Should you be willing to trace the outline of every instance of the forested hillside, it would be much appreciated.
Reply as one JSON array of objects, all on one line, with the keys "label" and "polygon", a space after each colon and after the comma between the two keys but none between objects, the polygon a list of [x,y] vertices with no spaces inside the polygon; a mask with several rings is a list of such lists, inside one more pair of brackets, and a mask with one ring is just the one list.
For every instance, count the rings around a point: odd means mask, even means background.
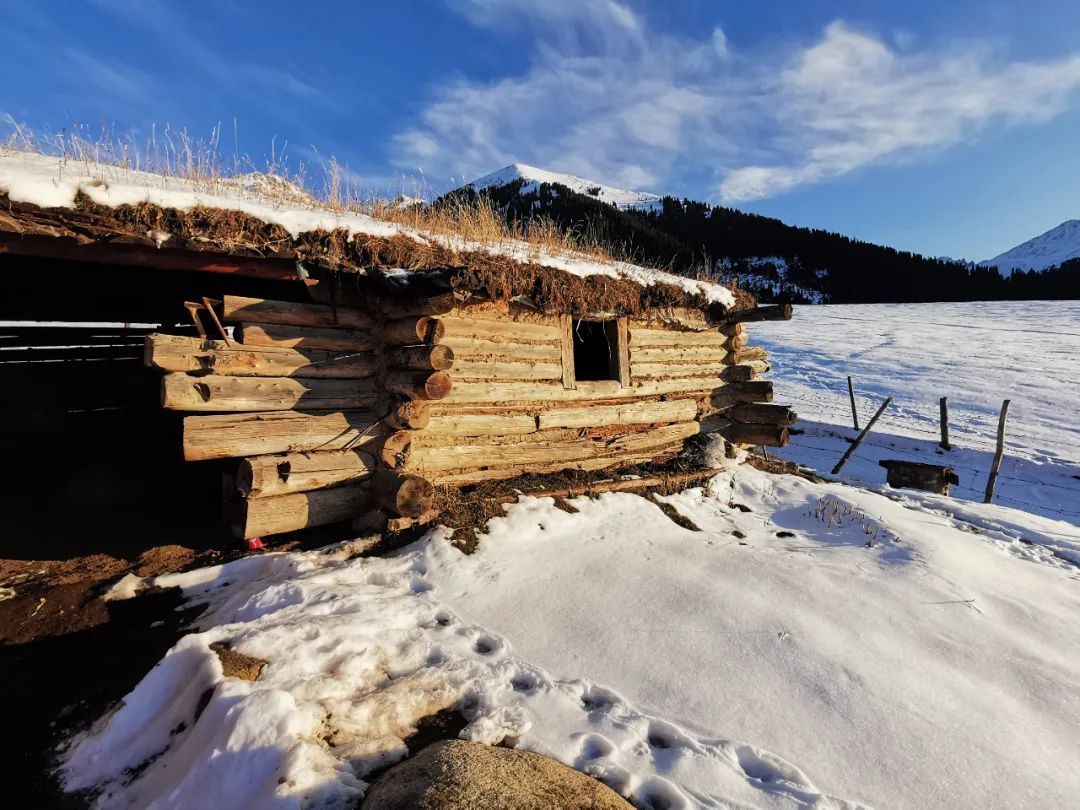
[{"label": "forested hillside", "polygon": [[668,196],[648,210],[621,209],[557,183],[538,183],[521,177],[477,191],[465,186],[453,195],[487,195],[505,212],[508,219],[523,221],[542,213],[586,238],[622,247],[635,261],[666,266],[677,272],[738,276],[741,285],[768,301],[855,303],[1080,298],[1080,262],[1071,262],[1059,269],[1041,273],[1017,272],[1005,279],[996,268],[975,267],[966,263],[931,258],[853,239],[830,231],[790,226],[776,219]]}]

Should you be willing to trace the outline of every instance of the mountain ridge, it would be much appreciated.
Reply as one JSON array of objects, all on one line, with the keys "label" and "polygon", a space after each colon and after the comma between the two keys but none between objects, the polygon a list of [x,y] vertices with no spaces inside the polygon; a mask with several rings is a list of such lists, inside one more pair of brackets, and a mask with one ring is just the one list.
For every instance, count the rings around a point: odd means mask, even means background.
[{"label": "mountain ridge", "polygon": [[978,263],[982,267],[996,267],[1004,275],[1009,275],[1015,270],[1043,270],[1061,265],[1068,261],[1080,258],[1080,219],[1070,219],[990,259]]},{"label": "mountain ridge", "polygon": [[964,261],[929,257],[855,239],[838,233],[786,224],[781,220],[702,202],[616,188],[583,178],[516,163],[483,176],[449,193],[444,197],[486,197],[507,219],[524,224],[541,214],[591,243],[612,246],[622,259],[665,268],[681,274],[735,282],[761,300],[800,303],[866,303],[1080,298],[1080,257],[1062,267],[1040,272],[1019,270],[1004,278],[997,268]]}]

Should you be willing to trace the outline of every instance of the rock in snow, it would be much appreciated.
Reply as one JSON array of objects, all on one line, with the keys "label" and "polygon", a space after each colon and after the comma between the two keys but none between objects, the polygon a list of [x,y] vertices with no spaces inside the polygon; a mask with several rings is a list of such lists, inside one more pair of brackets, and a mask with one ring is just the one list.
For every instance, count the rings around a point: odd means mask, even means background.
[{"label": "rock in snow", "polygon": [[1006,277],[1014,270],[1042,270],[1057,266],[1068,260],[1080,258],[1080,219],[1072,219],[993,258],[980,262],[980,266],[996,266]]},{"label": "rock in snow", "polygon": [[581,810],[627,810],[632,806],[605,785],[550,758],[529,752],[456,740],[450,740],[429,746],[377,779],[365,799],[364,810],[410,810],[423,807],[432,810],[549,810],[553,808],[577,808]]}]

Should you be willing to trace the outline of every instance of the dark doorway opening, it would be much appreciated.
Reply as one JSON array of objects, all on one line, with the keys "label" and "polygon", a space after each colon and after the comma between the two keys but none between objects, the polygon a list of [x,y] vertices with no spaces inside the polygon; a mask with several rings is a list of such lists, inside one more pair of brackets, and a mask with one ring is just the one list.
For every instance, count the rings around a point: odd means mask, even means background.
[{"label": "dark doorway opening", "polygon": [[597,321],[575,320],[573,326],[573,339],[575,380],[582,381],[619,380],[618,348],[618,335],[616,321]]}]

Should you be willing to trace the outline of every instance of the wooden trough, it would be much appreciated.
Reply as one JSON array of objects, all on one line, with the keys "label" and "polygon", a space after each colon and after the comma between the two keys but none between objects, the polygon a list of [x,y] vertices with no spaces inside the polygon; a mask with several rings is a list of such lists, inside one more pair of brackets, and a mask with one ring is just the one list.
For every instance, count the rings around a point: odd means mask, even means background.
[{"label": "wooden trough", "polygon": [[949,496],[951,485],[960,483],[952,467],[900,460],[880,460],[879,465],[887,470],[887,483],[893,488],[912,488]]}]

